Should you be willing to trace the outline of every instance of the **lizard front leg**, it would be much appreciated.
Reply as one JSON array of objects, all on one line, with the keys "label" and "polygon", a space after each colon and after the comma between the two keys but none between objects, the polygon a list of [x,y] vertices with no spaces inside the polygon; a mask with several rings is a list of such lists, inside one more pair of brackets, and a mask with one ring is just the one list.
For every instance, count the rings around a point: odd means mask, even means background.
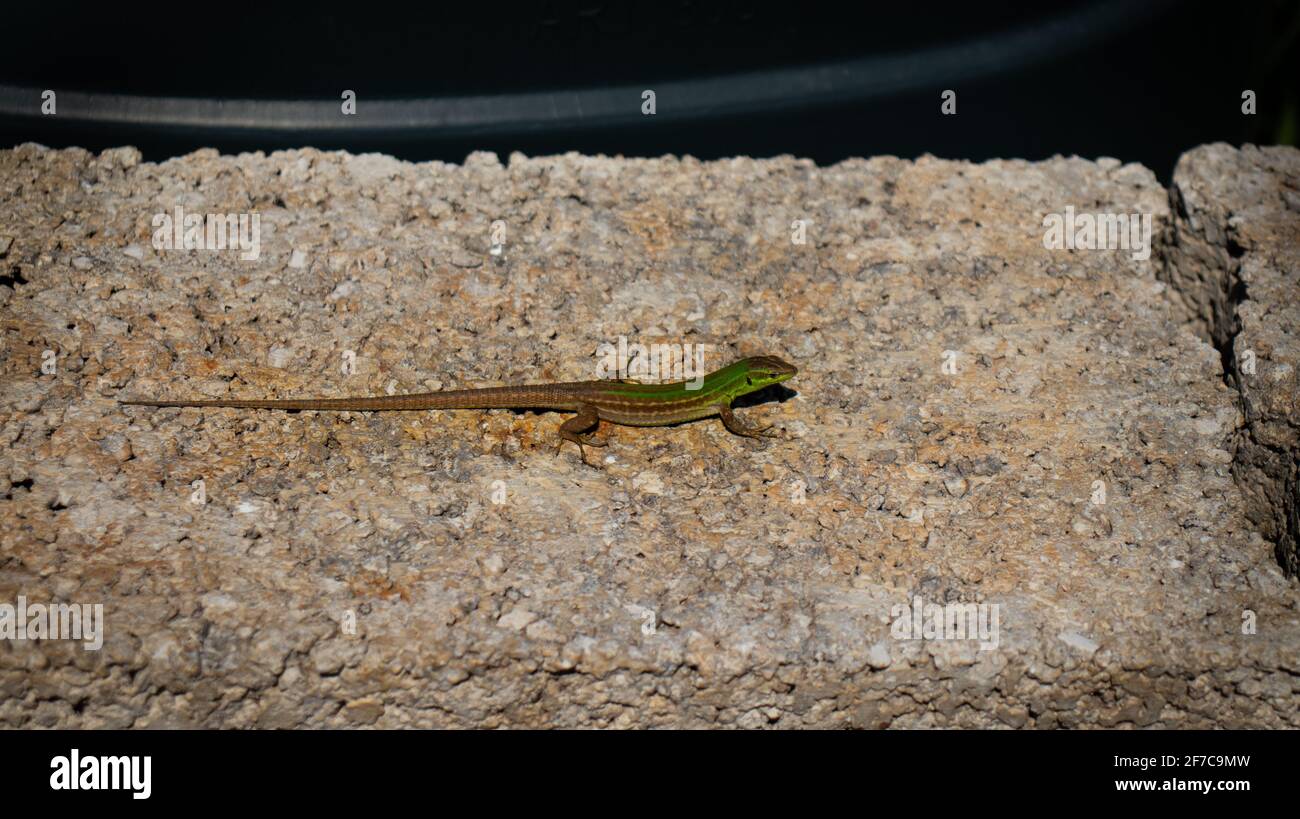
[{"label": "lizard front leg", "polygon": [[596,407],[591,405],[583,405],[576,415],[563,423],[559,429],[561,439],[557,455],[562,447],[564,441],[572,441],[579,446],[581,459],[589,466],[594,466],[586,460],[584,445],[596,447],[602,447],[607,445],[607,441],[598,441],[593,439],[592,432],[599,427],[600,420]]},{"label": "lizard front leg", "polygon": [[774,438],[779,437],[778,433],[770,432],[771,426],[761,428],[751,427],[745,424],[736,416],[729,405],[720,405],[718,409],[720,417],[726,429],[736,435],[753,438]]}]

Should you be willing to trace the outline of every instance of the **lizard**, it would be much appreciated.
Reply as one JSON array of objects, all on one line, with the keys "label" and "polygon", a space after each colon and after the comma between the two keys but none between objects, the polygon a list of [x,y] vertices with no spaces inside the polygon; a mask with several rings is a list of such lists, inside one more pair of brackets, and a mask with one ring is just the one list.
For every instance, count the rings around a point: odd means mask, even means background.
[{"label": "lizard", "polygon": [[250,409],[364,411],[455,409],[529,409],[573,412],[577,414],[559,426],[559,450],[567,440],[578,444],[581,459],[587,464],[585,446],[602,447],[609,443],[592,438],[602,421],[628,426],[666,426],[719,415],[725,428],[736,435],[754,438],[777,437],[766,428],[750,427],[736,417],[732,409],[733,400],[796,376],[798,368],[777,357],[762,355],[744,358],[704,376],[702,380],[646,385],[635,381],[603,380],[461,389],[404,395],[290,399],[192,399],[172,400],[134,399],[118,401],[123,405],[158,407],[217,407]]}]

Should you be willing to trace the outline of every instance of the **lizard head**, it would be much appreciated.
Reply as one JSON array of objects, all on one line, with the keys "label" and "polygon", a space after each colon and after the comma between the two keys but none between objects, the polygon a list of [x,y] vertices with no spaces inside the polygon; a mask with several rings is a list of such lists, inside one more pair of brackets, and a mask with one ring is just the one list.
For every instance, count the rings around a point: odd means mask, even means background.
[{"label": "lizard head", "polygon": [[744,359],[741,363],[744,367],[745,381],[742,390],[742,394],[757,391],[770,385],[786,381],[796,375],[798,371],[795,366],[779,358],[772,356],[757,356]]}]

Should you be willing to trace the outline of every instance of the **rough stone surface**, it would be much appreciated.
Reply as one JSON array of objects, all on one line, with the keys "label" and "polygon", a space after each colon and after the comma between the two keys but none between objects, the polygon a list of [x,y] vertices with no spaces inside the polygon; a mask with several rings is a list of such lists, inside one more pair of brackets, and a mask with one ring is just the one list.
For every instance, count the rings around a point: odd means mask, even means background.
[{"label": "rough stone surface", "polygon": [[1166,278],[1175,286],[1194,326],[1222,351],[1226,381],[1238,392],[1246,421],[1235,440],[1234,472],[1242,489],[1248,516],[1277,547],[1278,560],[1292,576],[1300,572],[1300,480],[1300,379],[1296,378],[1300,360],[1300,152],[1286,148],[1235,148],[1217,143],[1185,153],[1176,169],[1170,198],[1179,215],[1167,256]]},{"label": "rough stone surface", "polygon": [[[0,152],[0,436],[0,600],[102,602],[107,632],[100,652],[66,641],[0,640],[0,725],[29,727],[546,726],[1300,726],[1300,594],[1247,510],[1273,502],[1239,490],[1232,456],[1253,418],[1293,419],[1295,323],[1278,323],[1250,264],[1240,265],[1251,299],[1238,307],[1261,365],[1244,415],[1215,348],[1189,326],[1190,303],[1213,314],[1214,288],[1170,296],[1175,235],[1238,253],[1202,228],[1180,228],[1151,172],[1111,160],[958,162],[877,158],[821,168],[803,160],[642,160],[471,156],[462,167],[309,150],[224,157],[208,150],[154,166],[126,148],[97,155],[28,145]],[[752,423],[773,422],[783,441],[736,439],[713,420],[667,429],[613,428],[600,471],[552,450],[561,415],[463,412],[352,414],[119,408],[119,396],[338,395],[593,377],[597,346],[618,340],[715,344],[709,363],[766,351],[799,364],[794,394],[739,410]],[[1065,210],[1152,213],[1164,245],[1147,261],[1125,251],[1046,250],[1042,217]],[[195,213],[258,213],[262,254],[154,249],[152,218],[180,206]],[[895,607],[922,602],[998,606],[997,646],[894,635]],[[1278,246],[1293,200],[1280,195],[1242,229],[1246,249]],[[1179,168],[1186,213],[1211,215],[1216,175],[1189,176],[1220,153]],[[1294,152],[1237,156],[1266,182],[1295,165]],[[508,230],[502,254],[490,252],[495,219]]]}]

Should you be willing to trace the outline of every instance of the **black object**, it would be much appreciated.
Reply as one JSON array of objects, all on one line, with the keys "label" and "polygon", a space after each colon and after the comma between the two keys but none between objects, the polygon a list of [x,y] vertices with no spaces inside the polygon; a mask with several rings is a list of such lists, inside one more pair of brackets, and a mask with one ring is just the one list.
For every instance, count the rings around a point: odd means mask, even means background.
[{"label": "black object", "polygon": [[[1094,0],[1066,4],[848,9],[838,4],[760,7],[648,3],[608,7],[553,3],[515,11],[440,8],[399,19],[353,12],[309,17],[270,9],[247,19],[49,19],[43,11],[19,10],[13,30],[59,30],[59,37],[33,37],[0,58],[0,145],[28,140],[93,148],[136,143],[153,159],[209,145],[228,151],[305,145],[459,161],[470,150],[644,154],[687,153],[702,157],[791,153],[827,163],[852,155],[933,153],[977,159],[993,156],[1110,155],[1143,161],[1166,175],[1180,151],[1207,140],[1276,142],[1283,123],[1298,14],[1290,4],[1262,5],[1225,15],[1221,8],[1161,1]],[[1240,97],[1245,88],[1257,92],[1259,115],[1243,116]],[[57,92],[57,114],[41,115],[41,92]],[[955,91],[956,116],[941,115],[941,93]],[[357,93],[356,116],[342,114],[344,89]],[[654,92],[655,114],[644,113],[646,90]]]}]

